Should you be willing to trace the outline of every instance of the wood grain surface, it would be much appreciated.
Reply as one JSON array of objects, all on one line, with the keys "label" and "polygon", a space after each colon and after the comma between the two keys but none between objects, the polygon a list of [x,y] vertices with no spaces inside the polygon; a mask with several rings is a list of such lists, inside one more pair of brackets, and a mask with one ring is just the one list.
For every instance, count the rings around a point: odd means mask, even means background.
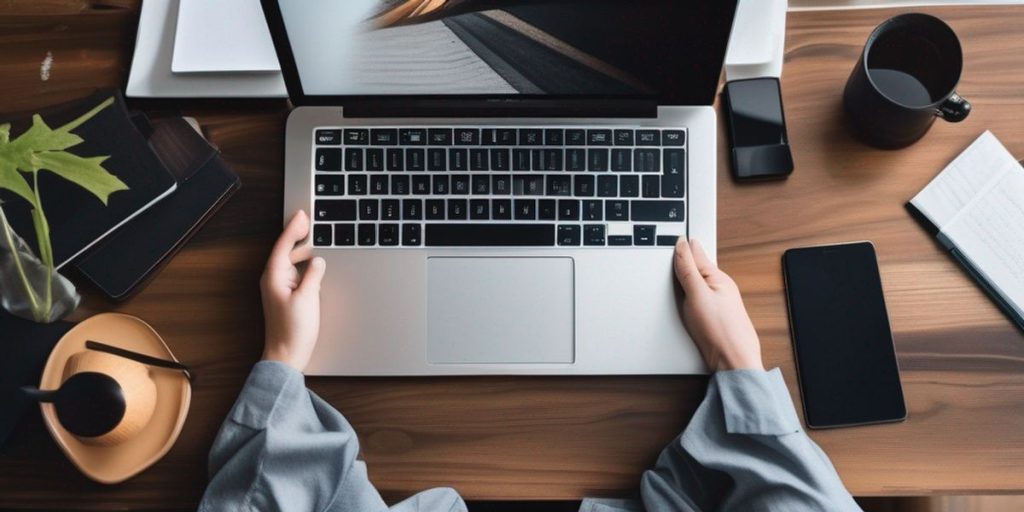
[{"label": "wood grain surface", "polygon": [[[855,495],[1024,492],[1024,337],[904,210],[902,205],[984,129],[992,129],[1015,154],[1024,157],[1024,7],[946,7],[920,9],[945,18],[962,38],[966,64],[960,92],[974,103],[974,113],[960,125],[938,122],[922,142],[901,151],[874,150],[855,141],[845,132],[840,106],[841,90],[871,28],[904,9],[793,13],[789,19],[783,91],[797,171],[785,182],[738,186],[729,179],[725,148],[719,148],[719,263],[737,279],[763,341],[766,365],[781,367],[800,407],[784,300],[780,258],[786,248],[805,245],[867,239],[876,243],[910,414],[906,423],[812,432]],[[706,378],[678,377],[311,379],[310,386],[346,414],[359,432],[372,479],[391,501],[430,486],[452,485],[471,499],[565,499],[586,496],[628,496],[635,492],[639,475],[683,427],[702,397]],[[133,103],[137,108],[196,116],[243,181],[243,188],[139,297],[116,307],[89,291],[79,317],[110,309],[137,315],[154,325],[180,359],[193,366],[200,377],[187,423],[175,448],[154,467],[125,484],[109,487],[90,482],[71,467],[36,420],[27,422],[0,456],[0,508],[194,508],[205,486],[207,452],[219,426],[261,350],[262,326],[257,278],[281,223],[283,135],[287,109],[281,101]],[[0,113],[22,112],[86,95],[95,88],[125,84],[134,37],[138,0],[9,0],[0,4]],[[49,54],[53,62],[44,81],[40,67]]]}]

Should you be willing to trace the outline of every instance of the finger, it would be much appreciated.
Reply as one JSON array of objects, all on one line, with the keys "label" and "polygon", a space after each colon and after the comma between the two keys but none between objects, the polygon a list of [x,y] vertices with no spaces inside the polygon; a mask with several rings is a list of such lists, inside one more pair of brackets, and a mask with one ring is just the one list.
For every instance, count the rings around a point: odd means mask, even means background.
[{"label": "finger", "polygon": [[698,270],[703,277],[707,277],[713,274],[716,269],[717,271],[717,266],[707,255],[703,247],[698,240],[694,239],[690,241],[694,261]]},{"label": "finger", "polygon": [[700,273],[697,266],[690,246],[684,238],[680,236],[675,249],[674,268],[675,274],[678,280],[687,294],[693,293],[706,286],[703,277]]},{"label": "finger", "polygon": [[306,237],[309,231],[309,220],[305,212],[300,210],[293,217],[289,222],[275,244],[270,255],[267,266],[270,268],[279,269],[292,266],[290,254],[297,243]]},{"label": "finger", "polygon": [[302,262],[309,260],[312,256],[313,247],[309,245],[301,245],[291,250],[290,255],[290,261],[292,265],[296,265]]},{"label": "finger", "polygon": [[326,269],[326,261],[321,257],[316,257],[311,260],[299,285],[297,291],[299,293],[319,293],[320,287]]}]

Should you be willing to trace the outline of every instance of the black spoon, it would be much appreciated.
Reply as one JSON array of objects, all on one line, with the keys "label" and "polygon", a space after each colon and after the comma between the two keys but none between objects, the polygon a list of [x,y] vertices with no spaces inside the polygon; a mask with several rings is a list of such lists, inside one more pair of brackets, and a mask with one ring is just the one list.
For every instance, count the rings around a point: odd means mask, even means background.
[{"label": "black spoon", "polygon": [[72,434],[82,437],[97,437],[112,431],[123,419],[127,407],[122,389],[115,379],[105,374],[94,372],[81,372],[70,377],[56,390],[41,390],[27,386],[20,389],[29,397],[40,402],[52,403],[55,407],[60,424]]}]

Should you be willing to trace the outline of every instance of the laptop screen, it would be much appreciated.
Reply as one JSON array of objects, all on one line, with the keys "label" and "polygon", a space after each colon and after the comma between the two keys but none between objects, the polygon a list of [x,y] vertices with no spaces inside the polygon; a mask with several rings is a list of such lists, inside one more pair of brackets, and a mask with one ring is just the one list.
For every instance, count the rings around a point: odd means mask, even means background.
[{"label": "laptop screen", "polygon": [[538,99],[559,97],[652,98],[660,104],[712,104],[735,10],[735,1],[710,0],[386,0],[264,0],[268,18],[292,95],[297,84],[306,97],[447,97],[452,95],[503,98],[528,97]]}]

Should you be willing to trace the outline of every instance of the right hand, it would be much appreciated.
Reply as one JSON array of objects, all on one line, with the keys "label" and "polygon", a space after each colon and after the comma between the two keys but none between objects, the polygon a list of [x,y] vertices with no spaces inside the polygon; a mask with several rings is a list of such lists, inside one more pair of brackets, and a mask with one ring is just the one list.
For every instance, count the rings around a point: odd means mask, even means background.
[{"label": "right hand", "polygon": [[764,369],[761,357],[759,338],[746,311],[738,288],[734,281],[710,260],[697,240],[688,241],[681,237],[676,246],[674,265],[675,274],[684,291],[683,318],[688,331],[701,352],[708,366],[713,370]]}]

